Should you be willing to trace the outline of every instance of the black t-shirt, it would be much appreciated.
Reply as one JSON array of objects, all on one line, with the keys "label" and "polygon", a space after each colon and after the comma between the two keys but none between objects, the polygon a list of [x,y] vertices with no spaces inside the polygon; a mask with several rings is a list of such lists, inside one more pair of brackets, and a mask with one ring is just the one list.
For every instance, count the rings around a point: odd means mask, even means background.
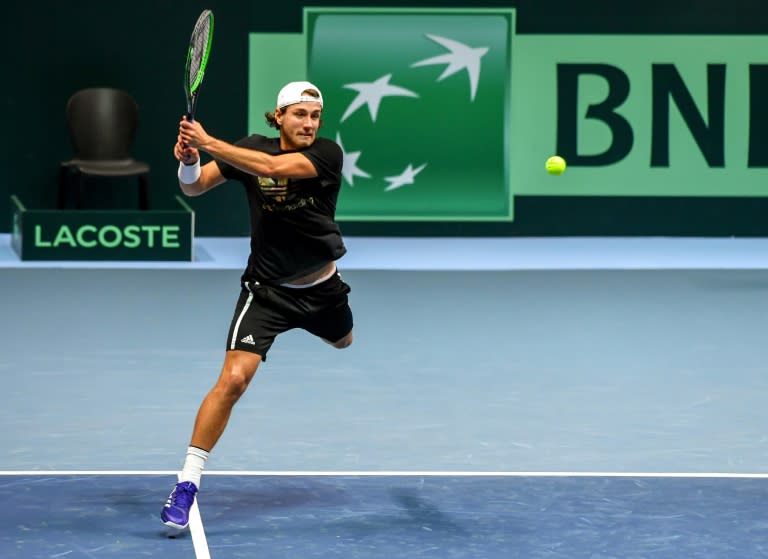
[{"label": "black t-shirt", "polygon": [[[336,202],[340,188],[343,154],[340,147],[331,140],[318,137],[310,147],[299,151],[309,159],[317,170],[318,176],[305,179],[293,179],[261,177],[244,172],[223,161],[215,159],[224,178],[241,181],[245,188],[249,204],[251,228],[250,256],[242,280],[269,283],[287,282],[322,268],[327,262],[339,259],[346,251],[339,228],[335,221]],[[285,152],[279,147],[279,138],[270,138],[260,135],[252,135],[237,142],[237,146],[277,155]]]}]

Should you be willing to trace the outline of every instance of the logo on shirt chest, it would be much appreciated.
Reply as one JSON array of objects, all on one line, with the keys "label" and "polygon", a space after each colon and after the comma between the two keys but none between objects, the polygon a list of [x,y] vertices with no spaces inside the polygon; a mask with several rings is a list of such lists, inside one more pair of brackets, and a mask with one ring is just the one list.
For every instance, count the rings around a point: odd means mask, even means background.
[{"label": "logo on shirt chest", "polygon": [[262,177],[258,176],[257,181],[260,189],[267,200],[262,203],[262,208],[267,211],[272,212],[290,212],[298,210],[308,205],[312,206],[316,206],[316,201],[314,196],[305,196],[303,197],[295,192],[289,194],[289,178],[280,178],[276,179],[268,177]]},{"label": "logo on shirt chest", "polygon": [[263,194],[267,197],[278,203],[285,202],[288,197],[288,188],[289,178],[279,178],[263,177],[259,176],[257,179],[258,184]]}]

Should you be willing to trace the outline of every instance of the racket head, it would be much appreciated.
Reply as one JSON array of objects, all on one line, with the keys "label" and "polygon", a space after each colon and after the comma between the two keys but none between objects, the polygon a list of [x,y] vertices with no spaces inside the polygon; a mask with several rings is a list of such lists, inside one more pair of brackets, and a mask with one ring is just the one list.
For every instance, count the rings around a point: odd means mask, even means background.
[{"label": "racket head", "polygon": [[184,88],[187,101],[187,111],[189,119],[193,118],[198,93],[203,80],[211,49],[214,27],[214,16],[211,10],[205,9],[199,16],[191,35],[186,59],[184,77]]}]

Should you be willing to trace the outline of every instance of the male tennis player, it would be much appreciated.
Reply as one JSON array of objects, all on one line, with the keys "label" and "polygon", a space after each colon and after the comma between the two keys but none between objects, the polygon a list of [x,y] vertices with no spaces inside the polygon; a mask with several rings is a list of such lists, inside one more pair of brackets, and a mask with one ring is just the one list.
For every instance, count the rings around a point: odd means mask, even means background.
[{"label": "male tennis player", "polygon": [[[270,125],[279,131],[279,137],[249,136],[233,145],[209,135],[198,121],[181,120],[174,155],[180,161],[178,175],[181,189],[188,196],[200,195],[232,178],[244,184],[250,210],[251,250],[247,266],[241,278],[241,290],[227,338],[226,354],[219,378],[199,407],[181,475],[161,513],[162,523],[180,530],[188,526],[190,509],[200,486],[201,475],[208,456],[224,431],[234,405],[245,391],[277,335],[293,328],[302,328],[340,349],[351,345],[353,320],[347,296],[350,289],[337,272],[335,263],[346,251],[335,217],[336,200],[340,189],[343,154],[336,142],[316,136],[321,123],[323,98],[319,89],[308,81],[290,82],[279,91],[275,111],[264,114]],[[207,152],[214,159],[201,167],[199,151]]]}]

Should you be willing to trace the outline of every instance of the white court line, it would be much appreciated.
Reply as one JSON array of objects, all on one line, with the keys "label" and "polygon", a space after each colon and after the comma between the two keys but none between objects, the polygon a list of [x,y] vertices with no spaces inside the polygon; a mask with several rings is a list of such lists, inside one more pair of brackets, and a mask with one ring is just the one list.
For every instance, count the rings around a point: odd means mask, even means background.
[{"label": "white court line", "polygon": [[[556,471],[405,471],[288,471],[257,470],[234,471],[211,470],[204,472],[204,476],[252,476],[275,477],[343,477],[347,476],[360,477],[560,477],[589,477],[676,478],[743,478],[768,479],[768,473],[701,472],[608,472],[596,471],[590,472],[580,471],[576,472]],[[82,475],[97,476],[101,475],[114,476],[177,475],[178,471],[120,470],[0,470],[0,476],[61,476]]]}]

